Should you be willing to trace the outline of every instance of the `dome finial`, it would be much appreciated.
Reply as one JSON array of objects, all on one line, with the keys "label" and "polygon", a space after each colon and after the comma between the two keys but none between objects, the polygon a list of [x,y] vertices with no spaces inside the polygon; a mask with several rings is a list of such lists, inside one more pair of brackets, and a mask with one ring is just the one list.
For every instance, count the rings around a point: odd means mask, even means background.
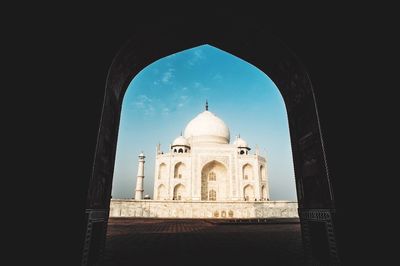
[{"label": "dome finial", "polygon": [[208,110],[208,100],[206,98],[206,105],[205,106],[207,112]]}]

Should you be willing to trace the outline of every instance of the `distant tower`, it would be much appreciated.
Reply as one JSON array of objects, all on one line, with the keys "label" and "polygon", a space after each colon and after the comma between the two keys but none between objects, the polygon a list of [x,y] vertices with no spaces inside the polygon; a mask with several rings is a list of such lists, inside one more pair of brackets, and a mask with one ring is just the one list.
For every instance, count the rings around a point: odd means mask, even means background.
[{"label": "distant tower", "polygon": [[162,153],[161,150],[161,145],[159,142],[156,147],[156,154],[158,155]]},{"label": "distant tower", "polygon": [[143,199],[143,193],[144,189],[143,188],[144,170],[144,166],[145,160],[144,161],[145,156],[144,156],[143,152],[141,152],[138,157],[139,157],[138,165],[137,182],[136,187],[135,200],[139,200]]}]

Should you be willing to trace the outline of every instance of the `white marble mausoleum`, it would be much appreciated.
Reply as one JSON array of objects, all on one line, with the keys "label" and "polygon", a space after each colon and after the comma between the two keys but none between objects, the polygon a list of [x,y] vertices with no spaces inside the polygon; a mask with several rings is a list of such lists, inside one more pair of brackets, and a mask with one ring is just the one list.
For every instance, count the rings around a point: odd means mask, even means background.
[{"label": "white marble mausoleum", "polygon": [[135,195],[135,200],[112,199],[110,209],[110,216],[138,217],[211,218],[257,218],[280,217],[297,217],[297,203],[286,201],[270,201],[268,170],[267,160],[259,154],[258,148],[251,154],[251,149],[245,140],[239,136],[231,144],[229,128],[224,121],[208,110],[208,102],[206,108],[187,124],[183,135],[177,137],[172,143],[167,151],[163,152],[158,144],[156,151],[154,190],[153,200],[143,200],[143,186],[145,157],[142,152],[139,156],[139,161]]}]

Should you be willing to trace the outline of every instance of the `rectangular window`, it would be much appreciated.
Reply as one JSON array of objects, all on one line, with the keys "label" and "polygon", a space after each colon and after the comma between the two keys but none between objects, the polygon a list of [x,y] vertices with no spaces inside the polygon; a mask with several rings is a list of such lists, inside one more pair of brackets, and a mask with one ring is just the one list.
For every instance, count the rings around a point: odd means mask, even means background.
[{"label": "rectangular window", "polygon": [[216,191],[212,190],[209,192],[209,200],[212,201],[216,201]]},{"label": "rectangular window", "polygon": [[209,181],[216,181],[216,174],[214,172],[210,172],[212,173],[209,173]]}]

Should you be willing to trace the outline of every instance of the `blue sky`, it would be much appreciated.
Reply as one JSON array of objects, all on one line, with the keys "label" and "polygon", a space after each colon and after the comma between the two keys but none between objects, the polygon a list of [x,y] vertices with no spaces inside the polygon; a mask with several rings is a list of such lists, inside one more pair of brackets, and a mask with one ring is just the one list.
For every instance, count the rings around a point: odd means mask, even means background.
[{"label": "blue sky", "polygon": [[133,198],[136,181],[138,154],[142,151],[146,154],[144,189],[144,193],[153,197],[154,162],[157,143],[161,143],[161,150],[167,153],[169,145],[184,129],[188,122],[204,109],[206,98],[209,103],[209,110],[225,121],[230,129],[232,143],[238,134],[249,143],[253,153],[258,144],[261,155],[267,157],[271,200],[297,200],[295,188],[294,172],[286,110],[283,100],[278,89],[267,75],[252,65],[228,53],[209,45],[201,45],[163,58],[149,65],[133,78],[124,97],[118,139],[112,194],[112,198]]}]

